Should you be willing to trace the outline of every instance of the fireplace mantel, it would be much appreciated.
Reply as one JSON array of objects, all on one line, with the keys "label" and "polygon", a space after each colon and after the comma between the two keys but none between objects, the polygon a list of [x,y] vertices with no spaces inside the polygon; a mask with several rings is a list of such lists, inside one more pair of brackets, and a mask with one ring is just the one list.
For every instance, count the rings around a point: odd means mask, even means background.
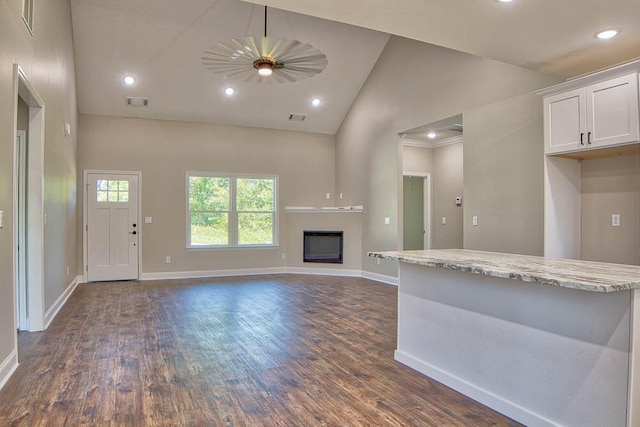
[{"label": "fireplace mantel", "polygon": [[285,212],[290,213],[363,213],[363,208],[362,204],[357,206],[328,207],[312,207],[290,206],[285,206]]}]

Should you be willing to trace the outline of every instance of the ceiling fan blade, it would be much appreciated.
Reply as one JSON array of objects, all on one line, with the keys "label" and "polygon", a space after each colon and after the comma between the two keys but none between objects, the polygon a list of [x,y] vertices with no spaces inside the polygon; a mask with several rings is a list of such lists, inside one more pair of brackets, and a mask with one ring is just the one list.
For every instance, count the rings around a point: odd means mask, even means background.
[{"label": "ceiling fan blade", "polygon": [[[279,83],[292,82],[312,77],[322,72],[328,63],[326,56],[319,50],[308,44],[295,40],[262,38],[258,42],[253,36],[242,39],[233,39],[229,42],[220,42],[204,51],[201,58],[205,69],[217,74],[223,74],[225,78],[241,79],[247,81],[262,82],[266,83],[273,82]],[[259,76],[252,63],[262,57],[267,57],[275,61],[277,65],[272,76],[268,77]]]}]

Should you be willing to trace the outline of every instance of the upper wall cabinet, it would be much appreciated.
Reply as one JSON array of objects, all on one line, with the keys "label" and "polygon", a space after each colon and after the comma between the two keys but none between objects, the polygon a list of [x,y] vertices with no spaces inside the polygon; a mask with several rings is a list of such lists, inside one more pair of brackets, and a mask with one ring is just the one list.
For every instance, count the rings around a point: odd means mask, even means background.
[{"label": "upper wall cabinet", "polygon": [[[544,97],[544,116],[545,154],[562,154],[635,143],[639,142],[639,108],[638,73],[633,73]],[[564,85],[557,85],[555,89],[562,90]],[[570,86],[575,86],[575,82],[570,82]]]}]

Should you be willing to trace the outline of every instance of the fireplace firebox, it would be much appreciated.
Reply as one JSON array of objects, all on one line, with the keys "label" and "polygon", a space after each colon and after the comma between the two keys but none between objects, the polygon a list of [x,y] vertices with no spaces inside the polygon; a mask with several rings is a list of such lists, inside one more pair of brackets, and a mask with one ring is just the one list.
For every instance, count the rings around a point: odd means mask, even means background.
[{"label": "fireplace firebox", "polygon": [[304,231],[303,262],[328,263],[334,263],[343,264],[343,231],[308,231]]}]

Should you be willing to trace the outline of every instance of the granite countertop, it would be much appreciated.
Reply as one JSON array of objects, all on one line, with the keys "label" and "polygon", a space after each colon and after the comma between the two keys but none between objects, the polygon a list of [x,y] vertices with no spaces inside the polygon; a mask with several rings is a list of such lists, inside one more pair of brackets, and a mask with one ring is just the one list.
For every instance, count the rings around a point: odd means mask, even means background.
[{"label": "granite countertop", "polygon": [[562,259],[555,259],[533,256],[456,249],[370,252],[367,256],[410,263],[496,277],[532,282],[561,287],[596,292],[613,292],[640,288],[640,266]]}]

